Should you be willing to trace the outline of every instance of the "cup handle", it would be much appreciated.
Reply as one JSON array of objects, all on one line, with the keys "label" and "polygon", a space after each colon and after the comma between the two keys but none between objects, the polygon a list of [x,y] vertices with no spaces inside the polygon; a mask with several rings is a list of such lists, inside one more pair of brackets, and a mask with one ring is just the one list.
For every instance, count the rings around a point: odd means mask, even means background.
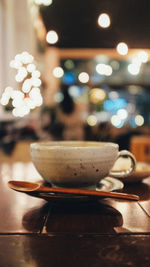
[{"label": "cup handle", "polygon": [[135,169],[136,165],[136,160],[132,153],[126,150],[123,150],[118,152],[118,156],[117,159],[121,157],[126,158],[130,158],[131,160],[131,165],[129,169],[120,171],[110,171],[109,176],[115,177],[118,178],[122,178],[126,177],[132,173]]}]

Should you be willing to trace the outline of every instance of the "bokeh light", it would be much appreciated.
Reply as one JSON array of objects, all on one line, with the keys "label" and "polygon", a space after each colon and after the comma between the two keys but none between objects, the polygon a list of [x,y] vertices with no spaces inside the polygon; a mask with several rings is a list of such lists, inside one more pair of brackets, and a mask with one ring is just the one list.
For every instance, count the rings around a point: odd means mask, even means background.
[{"label": "bokeh light", "polygon": [[119,62],[116,60],[112,60],[110,63],[110,64],[114,71],[115,69],[115,71],[119,70],[120,66]]},{"label": "bokeh light", "polygon": [[118,92],[114,91],[111,91],[111,93],[110,91],[108,95],[110,99],[117,99],[119,96]]},{"label": "bokeh light", "polygon": [[54,31],[52,30],[48,32],[46,36],[46,41],[50,44],[55,44],[58,40],[58,34]]},{"label": "bokeh light", "polygon": [[132,63],[128,65],[128,72],[133,75],[138,75],[140,71],[140,66],[136,64],[135,64]]},{"label": "bokeh light", "polygon": [[115,99],[108,99],[105,101],[104,102],[104,109],[109,112],[115,112],[119,110],[120,109],[124,109],[126,107],[127,103],[126,99],[122,98],[119,98]]},{"label": "bokeh light", "polygon": [[54,98],[55,102],[59,103],[63,101],[64,97],[63,93],[61,92],[56,92],[54,96]]},{"label": "bokeh light", "polygon": [[96,69],[97,73],[101,74],[99,75],[103,75],[110,76],[111,75],[113,71],[112,72],[112,67],[109,65],[101,63],[100,63],[96,65]]},{"label": "bokeh light", "polygon": [[75,83],[76,79],[75,74],[72,72],[66,72],[63,76],[62,80],[64,80],[62,81],[68,85],[73,85],[71,84]]},{"label": "bokeh light", "polygon": [[95,126],[97,123],[97,119],[95,115],[89,115],[87,119],[87,122],[89,126]]},{"label": "bokeh light", "polygon": [[132,114],[133,112],[134,114],[136,107],[135,108],[135,104],[131,103],[128,103],[126,107],[127,111]]},{"label": "bokeh light", "polygon": [[126,43],[122,42],[120,42],[117,46],[116,48],[118,53],[121,55],[127,55],[128,51],[128,47]]},{"label": "bokeh light", "polygon": [[142,115],[136,115],[135,118],[135,122],[137,126],[142,126],[144,123],[144,119]]},{"label": "bokeh light", "polygon": [[33,64],[28,64],[27,67],[27,71],[30,73],[32,73],[36,68],[35,64],[31,63]]},{"label": "bokeh light", "polygon": [[143,90],[142,86],[136,85],[129,85],[128,88],[129,93],[133,95],[140,94],[144,91]]},{"label": "bokeh light", "polygon": [[12,110],[12,114],[16,117],[22,117],[30,113],[30,110],[41,105],[43,103],[43,99],[39,88],[38,88],[41,84],[41,80],[39,79],[40,75],[40,71],[36,70],[36,65],[33,63],[34,57],[27,52],[26,51],[19,54],[17,54],[14,59],[10,62],[10,67],[16,69],[17,73],[15,77],[15,80],[20,83],[21,83],[20,90],[15,90],[11,87],[6,87],[4,91],[0,100],[0,103],[5,106],[9,104],[10,101],[10,105],[11,103],[13,108]]},{"label": "bokeh light", "polygon": [[146,63],[148,60],[148,55],[145,51],[141,51],[138,53],[138,57],[139,61],[143,62],[141,63]]},{"label": "bokeh light", "polygon": [[15,80],[18,82],[22,82],[27,75],[28,73],[26,69],[27,68],[21,67],[19,69],[18,67],[18,72],[15,77]]},{"label": "bokeh light", "polygon": [[87,83],[89,81],[89,77],[88,73],[84,72],[81,72],[78,77],[79,81],[82,83]]},{"label": "bokeh light", "polygon": [[61,78],[64,74],[64,70],[60,67],[56,67],[53,69],[53,73],[54,77],[59,78]]},{"label": "bokeh light", "polygon": [[22,91],[25,93],[28,93],[30,90],[32,86],[32,84],[31,79],[26,79],[23,83],[22,87]]},{"label": "bokeh light", "polygon": [[80,97],[80,96],[82,92],[82,91],[81,87],[75,85],[71,85],[73,86],[70,86],[68,91],[70,96],[75,99],[79,97]]},{"label": "bokeh light", "polygon": [[32,72],[31,75],[33,78],[39,78],[41,75],[40,71],[36,70]]},{"label": "bokeh light", "polygon": [[34,3],[38,5],[42,5],[47,6],[51,5],[53,2],[53,0],[34,0]]},{"label": "bokeh light", "polygon": [[111,117],[111,122],[113,126],[118,127],[121,123],[121,119],[118,117],[120,116],[114,115]]},{"label": "bokeh light", "polygon": [[69,71],[69,69],[73,69],[74,67],[74,62],[70,59],[69,59],[65,61],[64,65]]},{"label": "bokeh light", "polygon": [[104,13],[103,13],[99,15],[98,19],[98,23],[100,27],[104,28],[108,28],[110,25],[111,21],[110,20],[110,16],[108,14]]},{"label": "bokeh light", "polygon": [[93,88],[92,90],[91,88],[90,95],[90,101],[95,104],[100,103],[98,102],[103,102],[104,101],[106,97],[106,93],[103,89],[97,88]]},{"label": "bokeh light", "polygon": [[128,113],[126,109],[119,109],[117,112],[117,116],[122,120],[124,120],[128,117]]}]

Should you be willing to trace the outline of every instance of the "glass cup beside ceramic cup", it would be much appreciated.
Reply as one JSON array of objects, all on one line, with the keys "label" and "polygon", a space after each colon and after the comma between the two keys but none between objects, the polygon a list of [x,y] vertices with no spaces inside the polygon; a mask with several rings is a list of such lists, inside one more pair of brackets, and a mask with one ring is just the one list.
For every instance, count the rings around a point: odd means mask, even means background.
[{"label": "glass cup beside ceramic cup", "polygon": [[[53,186],[62,187],[79,187],[88,188],[95,187],[105,177],[109,176],[119,178],[127,177],[129,175],[135,170],[136,165],[136,161],[133,155],[129,151],[125,150],[119,151],[119,147],[118,144],[107,142],[81,141],[51,141],[49,142],[43,142],[31,143],[30,148],[31,158],[34,165],[37,170],[42,177],[44,181],[49,183]],[[121,157],[128,157],[132,160],[129,168],[125,170],[121,171],[111,171],[112,168],[117,159]]]}]

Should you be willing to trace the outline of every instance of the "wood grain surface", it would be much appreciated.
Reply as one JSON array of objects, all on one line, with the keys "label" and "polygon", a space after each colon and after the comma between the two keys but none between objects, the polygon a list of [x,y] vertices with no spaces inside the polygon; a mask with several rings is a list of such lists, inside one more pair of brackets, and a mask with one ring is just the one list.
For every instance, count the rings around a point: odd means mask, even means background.
[{"label": "wood grain surface", "polygon": [[140,201],[134,202],[123,200],[106,199],[99,200],[85,199],[87,200],[59,201],[52,199],[49,202],[29,195],[11,190],[7,184],[8,180],[13,179],[18,179],[36,181],[40,179],[36,172],[31,164],[21,163],[21,165],[5,164],[0,164],[0,211],[1,215],[0,224],[0,266],[24,266],[115,266],[150,266],[150,189],[150,178],[145,179],[142,183],[125,185],[121,192],[136,194],[140,196]]}]

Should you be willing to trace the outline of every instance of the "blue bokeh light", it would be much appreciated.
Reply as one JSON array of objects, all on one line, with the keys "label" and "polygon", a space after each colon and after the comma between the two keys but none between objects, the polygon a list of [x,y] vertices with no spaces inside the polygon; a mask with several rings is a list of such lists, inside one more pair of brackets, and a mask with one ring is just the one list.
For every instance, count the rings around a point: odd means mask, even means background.
[{"label": "blue bokeh light", "polygon": [[116,112],[117,110],[125,108],[127,104],[127,101],[123,98],[119,98],[115,99],[110,99],[105,101],[104,104],[104,109],[109,112]]},{"label": "blue bokeh light", "polygon": [[131,127],[136,128],[137,126],[136,122],[135,121],[135,117],[132,116],[131,118],[130,116],[129,123],[131,126]]},{"label": "blue bokeh light", "polygon": [[75,73],[70,72],[66,72],[68,73],[65,73],[62,79],[62,80],[65,84],[70,85],[74,84],[76,80],[76,78],[74,74]]},{"label": "blue bokeh light", "polygon": [[74,98],[75,99],[81,96],[82,92],[82,88],[79,86],[73,85],[69,87],[69,92],[70,96]]}]

